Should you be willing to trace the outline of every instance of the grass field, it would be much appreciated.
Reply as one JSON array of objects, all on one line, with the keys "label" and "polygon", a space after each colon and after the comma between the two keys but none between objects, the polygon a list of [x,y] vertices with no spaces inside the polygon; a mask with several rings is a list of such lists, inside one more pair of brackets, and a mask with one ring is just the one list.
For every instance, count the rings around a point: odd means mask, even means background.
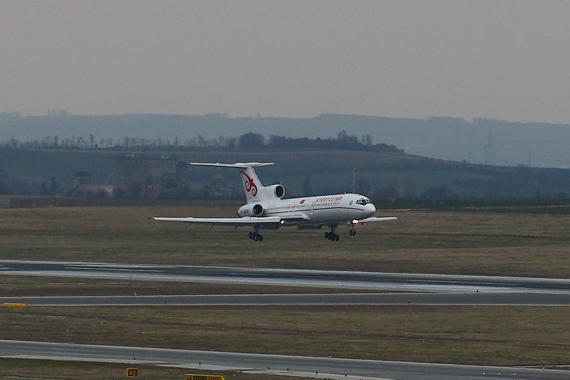
[{"label": "grass field", "polygon": [[[152,380],[161,380],[165,379],[184,380],[186,374],[221,375],[227,380],[263,380],[265,376],[235,372],[213,371],[163,367],[140,366],[135,363],[126,364],[110,363],[95,363],[71,361],[28,360],[22,359],[10,359],[0,358],[0,379],[17,379],[21,380],[30,379],[49,379],[66,380],[70,379],[93,380],[124,380],[127,368],[139,368],[139,379]],[[271,376],[271,380],[300,380],[305,378],[286,376]]]},{"label": "grass field", "polygon": [[389,360],[474,364],[507,365],[568,365],[568,352],[570,348],[570,331],[566,328],[570,315],[570,308],[452,306],[448,307],[422,306],[323,306],[263,307],[183,307],[179,306],[131,307],[9,308],[1,313],[2,338],[67,343],[125,345],[187,349],[304,355]]},{"label": "grass field", "polygon": [[375,271],[547,277],[570,278],[570,218],[562,215],[505,214],[458,212],[385,212],[376,214],[396,215],[399,220],[359,226],[357,238],[349,238],[347,228],[338,228],[341,242],[333,243],[323,238],[325,229],[314,231],[300,231],[284,228],[278,231],[263,231],[265,239],[261,244],[247,239],[248,230],[219,227],[189,226],[177,223],[146,220],[150,216],[233,216],[235,207],[199,207],[191,208],[172,206],[167,207],[122,207],[0,209],[0,259],[60,260],[194,265],[247,266],[286,268],[357,270]]},{"label": "grass field", "polygon": [[[264,232],[265,240],[260,244],[247,239],[247,229],[210,228],[147,220],[147,216],[232,216],[236,208],[172,207],[137,207],[0,209],[0,259],[61,260],[80,261],[353,270],[401,272],[524,276],[570,278],[570,218],[559,215],[509,214],[465,212],[392,212],[398,221],[360,226],[357,238],[348,238],[347,228],[338,230],[342,240],[335,244],[323,238],[324,230],[299,232],[293,229]],[[323,306],[291,307],[161,307],[44,308],[0,309],[0,339],[110,344],[273,353],[473,364],[522,365],[569,365],[570,334],[567,330],[570,307],[478,307],[392,306],[344,307]],[[68,295],[197,294],[301,292],[305,289],[240,286],[6,276],[0,276],[1,295]],[[20,362],[0,359],[0,375],[28,376],[27,367]],[[30,366],[41,367],[41,361]]]}]

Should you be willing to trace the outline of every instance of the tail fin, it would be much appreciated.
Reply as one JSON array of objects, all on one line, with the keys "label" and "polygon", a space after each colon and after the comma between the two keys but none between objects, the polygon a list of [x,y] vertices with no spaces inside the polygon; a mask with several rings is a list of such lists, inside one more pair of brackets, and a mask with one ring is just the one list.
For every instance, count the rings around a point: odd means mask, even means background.
[{"label": "tail fin", "polygon": [[187,165],[202,166],[224,167],[240,169],[240,173],[242,178],[242,182],[247,201],[247,203],[251,203],[259,201],[263,193],[265,192],[261,191],[264,187],[259,180],[253,168],[274,165],[274,163],[260,163],[256,162],[228,164],[212,163],[189,163],[188,161]]}]

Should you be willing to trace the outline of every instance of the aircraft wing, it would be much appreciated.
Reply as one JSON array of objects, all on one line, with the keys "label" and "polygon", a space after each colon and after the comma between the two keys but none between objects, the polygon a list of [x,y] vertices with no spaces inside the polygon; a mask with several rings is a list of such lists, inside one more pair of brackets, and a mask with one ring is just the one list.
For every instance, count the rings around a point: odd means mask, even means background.
[{"label": "aircraft wing", "polygon": [[304,213],[296,212],[291,212],[293,213],[288,213],[281,215],[280,219],[282,220],[281,224],[286,225],[292,225],[301,224],[306,221],[310,220],[310,217]]},{"label": "aircraft wing", "polygon": [[247,226],[252,226],[267,225],[271,224],[276,225],[281,224],[281,218],[277,217],[260,217],[226,218],[211,218],[189,217],[176,218],[170,217],[150,217],[149,219],[160,221],[167,221],[180,222],[188,224],[207,224],[213,226],[217,225],[238,227]]},{"label": "aircraft wing", "polygon": [[361,220],[358,221],[359,224],[373,222],[379,222],[384,221],[395,220],[398,218],[396,217],[371,217]]}]

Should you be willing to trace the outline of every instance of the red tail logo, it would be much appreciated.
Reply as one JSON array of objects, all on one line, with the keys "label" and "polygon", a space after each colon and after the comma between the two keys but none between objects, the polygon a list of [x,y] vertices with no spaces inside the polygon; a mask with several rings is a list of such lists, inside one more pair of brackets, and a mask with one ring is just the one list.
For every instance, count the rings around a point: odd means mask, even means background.
[{"label": "red tail logo", "polygon": [[258,191],[257,186],[254,182],[253,179],[248,176],[245,172],[241,171],[239,172],[244,175],[247,179],[246,179],[244,184],[247,192],[251,192],[252,196],[256,197]]}]

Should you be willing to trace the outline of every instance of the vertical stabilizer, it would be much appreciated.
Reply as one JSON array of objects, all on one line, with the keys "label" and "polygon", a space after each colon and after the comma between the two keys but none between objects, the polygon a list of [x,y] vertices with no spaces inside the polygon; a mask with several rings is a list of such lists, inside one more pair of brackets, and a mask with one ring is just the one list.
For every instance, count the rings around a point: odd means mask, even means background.
[{"label": "vertical stabilizer", "polygon": [[245,170],[240,170],[244,191],[247,199],[247,203],[251,203],[255,201],[259,200],[260,191],[263,187],[256,174],[252,166],[247,166]]}]

